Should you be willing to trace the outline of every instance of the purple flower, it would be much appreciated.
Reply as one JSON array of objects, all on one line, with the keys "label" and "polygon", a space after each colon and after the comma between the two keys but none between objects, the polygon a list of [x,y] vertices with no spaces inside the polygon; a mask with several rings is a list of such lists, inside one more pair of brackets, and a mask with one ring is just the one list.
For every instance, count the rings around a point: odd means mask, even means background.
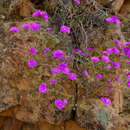
[{"label": "purple flower", "polygon": [[99,58],[97,57],[91,57],[91,61],[96,62],[100,61],[99,60]]},{"label": "purple flower", "polygon": [[36,17],[40,16],[41,12],[42,11],[39,10],[35,11],[32,15],[32,17]]},{"label": "purple flower", "polygon": [[53,84],[57,83],[57,80],[50,80],[50,83]]},{"label": "purple flower", "polygon": [[32,14],[32,17],[36,17],[40,16],[41,17],[46,21],[48,21],[48,16],[47,12],[38,10],[36,11]]},{"label": "purple flower", "polygon": [[95,48],[86,48],[86,50],[90,50],[90,51],[94,49]]},{"label": "purple flower", "polygon": [[108,54],[108,55],[113,53],[113,49],[111,48],[106,49],[104,52],[103,50],[103,54]]},{"label": "purple flower", "polygon": [[112,81],[110,80],[105,81],[109,84],[112,84]]},{"label": "purple flower", "polygon": [[47,12],[43,11],[41,13],[41,17],[46,21],[48,21],[48,16]]},{"label": "purple flower", "polygon": [[61,72],[67,74],[71,73],[70,72],[69,68],[68,68],[66,63],[64,62],[63,62],[59,64],[58,68],[60,71]]},{"label": "purple flower", "polygon": [[115,81],[120,82],[121,80],[121,78],[120,77],[116,77],[115,80]]},{"label": "purple flower", "polygon": [[53,29],[54,28],[49,27],[45,30],[49,33],[52,33]]},{"label": "purple flower", "polygon": [[96,74],[96,77],[100,79],[104,76],[101,74]]},{"label": "purple flower", "polygon": [[56,50],[52,52],[54,58],[58,59],[62,59],[64,56],[64,54],[62,50]]},{"label": "purple flower", "polygon": [[121,23],[117,16],[114,16],[110,17],[105,19],[105,20],[110,23],[116,22],[114,23],[116,24],[120,24]]},{"label": "purple flower", "polygon": [[128,47],[126,47],[122,49],[125,55],[129,56],[130,54],[130,48]]},{"label": "purple flower", "polygon": [[68,104],[68,103],[67,99],[65,99],[63,100],[64,104]]},{"label": "purple flower", "polygon": [[56,74],[56,73],[60,72],[59,69],[60,68],[54,67],[56,68],[52,68],[51,71],[52,74]]},{"label": "purple flower", "polygon": [[127,83],[127,87],[130,87],[130,80],[128,80]]},{"label": "purple flower", "polygon": [[70,31],[70,27],[66,26],[65,27],[64,25],[60,27],[60,31],[63,32],[68,33],[69,35]]},{"label": "purple flower", "polygon": [[110,65],[111,63],[114,67],[115,68],[119,68],[120,67],[120,63],[116,62],[110,62]]},{"label": "purple flower", "polygon": [[80,0],[73,0],[75,3],[80,4]]},{"label": "purple flower", "polygon": [[86,71],[84,71],[83,74],[84,76],[88,76],[88,72]]},{"label": "purple flower", "polygon": [[48,53],[47,52],[51,49],[49,48],[45,48],[45,50],[43,52],[44,55]]},{"label": "purple flower", "polygon": [[115,47],[112,49],[113,53],[118,54],[121,52]]},{"label": "purple flower", "polygon": [[28,61],[28,66],[32,68],[36,66],[37,66],[37,64],[36,60],[32,59]]},{"label": "purple flower", "polygon": [[88,56],[88,54],[84,52],[77,48],[73,48],[72,51],[72,52],[79,53],[79,55],[86,56]]},{"label": "purple flower", "polygon": [[104,104],[106,106],[110,106],[112,104],[110,99],[106,97],[101,97],[100,99]]},{"label": "purple flower", "polygon": [[102,61],[103,61],[107,63],[110,61],[109,57],[104,55],[101,57]]},{"label": "purple flower", "polygon": [[11,27],[10,30],[10,31],[17,32],[19,31],[19,28],[15,27]]},{"label": "purple flower", "polygon": [[107,23],[108,22],[110,23],[114,22],[113,18],[109,17],[105,19]]},{"label": "purple flower", "polygon": [[80,52],[80,55],[84,56],[88,56],[88,54],[84,52]]},{"label": "purple flower", "polygon": [[113,67],[110,65],[108,65],[104,68],[111,69]]},{"label": "purple flower", "polygon": [[130,42],[123,42],[123,45],[130,45]]},{"label": "purple flower", "polygon": [[119,56],[123,56],[122,57],[126,55],[122,54],[119,54]]},{"label": "purple flower", "polygon": [[24,24],[23,23],[22,28],[27,29],[29,29],[30,25],[28,24]]},{"label": "purple flower", "polygon": [[117,24],[121,24],[121,23],[119,19],[116,19],[115,22]]},{"label": "purple flower", "polygon": [[27,51],[33,54],[36,54],[37,52],[35,48],[32,48]]},{"label": "purple flower", "polygon": [[32,23],[32,25],[31,23],[29,28],[31,31],[36,30],[36,31],[41,29],[41,25],[36,23]]},{"label": "purple flower", "polygon": [[47,84],[46,83],[42,83],[39,87],[39,89],[38,89],[40,93],[46,93],[48,91]]},{"label": "purple flower", "polygon": [[130,61],[125,61],[128,63],[130,63]]},{"label": "purple flower", "polygon": [[68,76],[69,79],[73,80],[77,80],[77,75],[74,73],[69,73]]},{"label": "purple flower", "polygon": [[77,48],[73,48],[72,51],[72,52],[76,52],[81,53],[82,51],[81,50]]},{"label": "purple flower", "polygon": [[70,73],[70,69],[66,67],[66,69],[65,67],[62,71],[61,69],[60,71],[65,74],[69,74]]},{"label": "purple flower", "polygon": [[115,40],[116,43],[119,44],[121,43],[119,40]]},{"label": "purple flower", "polygon": [[121,49],[122,48],[121,43],[119,40],[115,40],[115,42],[117,45],[116,46]]},{"label": "purple flower", "polygon": [[126,75],[127,78],[130,79],[130,73],[129,71]]},{"label": "purple flower", "polygon": [[59,110],[63,109],[65,107],[65,103],[66,104],[69,102],[65,99],[63,100],[59,99],[56,99],[54,102],[56,106]]},{"label": "purple flower", "polygon": [[66,59],[64,60],[68,61],[72,60],[72,57],[70,56],[68,56],[64,58]]}]

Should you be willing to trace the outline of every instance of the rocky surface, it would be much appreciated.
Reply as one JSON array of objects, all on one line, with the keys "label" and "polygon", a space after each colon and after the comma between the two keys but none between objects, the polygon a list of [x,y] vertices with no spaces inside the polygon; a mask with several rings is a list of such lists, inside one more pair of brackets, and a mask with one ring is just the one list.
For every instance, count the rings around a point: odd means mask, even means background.
[{"label": "rocky surface", "polygon": [[[39,19],[33,19],[30,17],[32,12],[39,6],[36,0],[28,2],[25,0],[13,2],[13,6],[7,6],[11,3],[8,4],[3,0],[2,6],[3,12],[1,12],[0,27],[0,130],[70,130],[129,130],[130,117],[129,100],[130,89],[126,88],[124,83],[118,84],[114,84],[113,92],[109,94],[106,84],[99,84],[98,89],[91,75],[87,80],[80,76],[80,81],[75,82],[67,79],[61,74],[51,76],[50,69],[60,63],[60,61],[56,61],[51,58],[51,51],[45,56],[41,54],[45,48],[57,49],[61,49],[65,51],[67,56],[71,52],[67,52],[76,46],[73,43],[73,39],[69,36],[58,33],[49,34],[49,33],[45,31],[49,24]],[[125,41],[130,39],[126,34],[124,35],[120,26],[115,26],[117,27],[107,25],[100,20],[87,34],[87,42],[85,43],[81,41],[80,48],[84,48],[87,44],[100,50],[97,54],[101,52],[103,47],[111,47],[115,38]],[[84,63],[82,59],[78,58],[74,54],[74,58],[70,63],[68,60],[68,65],[72,72],[82,72],[84,70],[88,70],[91,72],[95,72],[95,68],[89,70],[88,65]],[[32,23],[35,22],[40,23],[43,29],[37,32],[32,32],[22,29],[21,26],[24,23]],[[67,99],[68,103],[65,108],[61,111],[56,108],[53,102],[56,98]],[[109,107],[105,107],[102,102],[97,98],[101,96],[109,96],[114,104]],[[38,91],[38,87],[41,82],[47,82],[48,84],[49,92],[45,94],[40,94]],[[31,58],[35,58],[40,65],[35,68],[27,68],[27,60]],[[31,47],[38,49],[38,54],[34,57],[26,51]],[[17,32],[9,32],[9,27],[14,26],[20,27],[21,31]],[[58,78],[58,83],[55,85],[49,85],[49,80]],[[100,6],[109,4],[111,8],[113,1],[109,1],[108,3],[103,3],[106,1],[98,1]],[[89,0],[87,4],[92,4]],[[54,10],[49,7],[49,11]],[[109,76],[113,79],[113,74]],[[43,7],[45,7],[45,3],[43,3]],[[120,12],[124,12],[123,8]],[[9,10],[9,14],[5,11]],[[120,72],[116,72],[117,76]],[[123,29],[126,27],[124,24]],[[105,25],[102,27],[99,25]]]}]

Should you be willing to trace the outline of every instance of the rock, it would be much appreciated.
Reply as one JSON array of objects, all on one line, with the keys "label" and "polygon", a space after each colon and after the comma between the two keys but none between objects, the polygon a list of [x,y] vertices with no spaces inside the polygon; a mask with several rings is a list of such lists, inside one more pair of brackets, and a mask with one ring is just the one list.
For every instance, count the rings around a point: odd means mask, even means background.
[{"label": "rock", "polygon": [[108,107],[104,106],[100,100],[96,99],[88,99],[88,101],[82,101],[78,102],[77,107],[76,119],[78,123],[81,127],[83,127],[87,128],[91,130],[97,130],[97,128],[107,130],[116,130],[116,128],[119,128],[119,124],[117,123],[120,123],[120,128],[125,129],[123,130],[127,130],[126,123],[124,120],[125,119],[120,118],[120,117],[116,111],[115,109],[110,106]]},{"label": "rock", "polygon": [[[7,59],[1,62],[2,66],[0,70],[1,76],[2,81],[0,86],[1,88],[1,99],[0,97],[1,102],[0,111],[4,111],[14,106],[19,105],[19,107],[14,111],[15,118],[21,121],[31,123],[35,123],[39,121],[45,120],[53,124],[59,124],[64,121],[71,118],[71,112],[74,104],[74,100],[75,90],[74,83],[66,78],[62,74],[58,74],[56,78],[55,75],[51,75],[50,70],[52,68],[59,64],[61,62],[51,59],[51,51],[46,57],[42,55],[42,51],[46,48],[54,49],[62,49],[66,52],[64,45],[67,45],[63,43],[61,47],[60,38],[59,39],[54,35],[49,34],[45,31],[36,33],[22,30],[16,33],[8,32],[10,26],[7,22],[2,26],[6,26],[5,33],[7,33],[7,37],[5,39],[3,44],[6,45],[6,51],[2,53],[2,57]],[[33,57],[28,53],[28,49],[32,47],[37,49],[38,53],[35,57],[40,65],[37,67],[32,69],[27,66],[27,60]],[[55,107],[54,100],[59,99],[67,99],[68,103],[65,108],[61,111]],[[42,82],[46,82],[48,85],[48,93],[42,94],[38,92],[38,87]],[[56,86],[54,85],[50,85],[49,80],[61,77],[58,81],[59,82]],[[48,27],[46,23],[42,22],[41,24],[44,28]],[[15,26],[19,27],[23,24],[22,22]],[[27,21],[23,23],[30,23],[33,21]],[[72,68],[70,62],[69,64],[70,68]],[[36,21],[39,22],[41,21]]]}]

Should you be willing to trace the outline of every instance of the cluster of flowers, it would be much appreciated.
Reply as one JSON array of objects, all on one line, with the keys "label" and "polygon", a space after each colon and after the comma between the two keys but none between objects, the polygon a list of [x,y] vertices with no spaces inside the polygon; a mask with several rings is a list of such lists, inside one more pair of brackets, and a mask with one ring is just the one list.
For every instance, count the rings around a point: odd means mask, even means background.
[{"label": "cluster of flowers", "polygon": [[[34,23],[30,24],[23,24],[22,27],[23,29],[27,29],[31,31],[37,31],[41,29],[41,25],[37,23]],[[32,14],[32,17],[40,17],[44,19],[46,21],[48,21],[48,16],[47,12],[38,10]],[[60,27],[60,31],[66,33],[68,33],[69,35],[70,31],[70,27],[63,25]],[[12,27],[11,26],[10,31],[14,32],[18,32],[19,30],[19,28],[17,27]],[[46,30],[47,32],[51,33],[53,29],[53,28],[48,27]]]},{"label": "cluster of flowers", "polygon": [[[113,48],[107,48],[104,52],[103,50],[103,54],[100,58],[95,56],[94,56],[89,59],[93,62],[99,62],[100,60],[108,64],[105,68],[110,69],[113,67],[116,69],[120,68],[120,64],[119,62],[111,61],[109,57],[109,55],[113,54],[113,53],[118,55],[121,56],[125,56],[130,57],[130,48],[128,47],[123,47],[121,44],[121,42],[117,40],[115,41],[117,45],[117,46]],[[77,74],[70,72],[70,70],[67,64],[64,61],[54,68],[51,68],[50,72],[53,74],[61,73],[66,74],[68,79],[75,80],[77,80]],[[66,59],[63,51],[61,50],[56,50],[52,51],[52,58],[54,59],[58,59],[71,60],[71,57],[68,57],[68,59]],[[48,17],[49,19],[47,12],[38,10],[32,14],[32,17],[40,17],[46,21],[48,21]],[[23,23],[22,28],[31,30],[39,30],[41,29],[41,25],[36,23],[31,23],[33,24],[24,24]],[[54,102],[54,103],[59,110],[63,109],[68,102],[67,99],[62,100],[60,99],[56,99]],[[113,17],[106,18],[106,21],[110,23],[114,23],[119,24],[121,23],[117,16],[111,16]],[[42,93],[46,93],[48,90],[47,84],[43,82],[44,83],[41,83],[38,89],[39,92]],[[34,59],[30,59],[27,63],[28,67],[32,68],[37,66],[37,61]],[[108,106],[112,104],[110,99],[106,97],[101,97],[100,100],[106,105],[104,106]],[[70,32],[70,27],[63,25],[59,28],[61,32],[69,34]],[[71,51],[77,53],[80,55],[84,56],[88,56],[88,54],[80,50],[80,49],[75,48]],[[38,52],[37,51],[35,48],[31,48],[27,51],[30,53],[34,55]],[[9,29],[11,30],[9,31],[18,32],[19,30],[19,28],[15,27],[13,27]],[[97,75],[96,73],[96,78],[100,79],[103,78],[103,75],[99,73]],[[46,48],[43,52],[44,55],[48,53],[49,50],[50,52],[50,48]],[[51,85],[52,84],[56,84],[57,82],[57,80],[55,78],[54,80],[50,80]],[[89,75],[87,71],[84,71],[83,74],[84,76],[88,76]],[[130,73],[130,72],[126,74],[127,78],[130,79]],[[74,0],[75,3],[80,4],[80,0]],[[129,79],[126,86],[130,87],[130,81]],[[122,43],[124,45],[129,45],[130,43],[130,42],[124,42],[126,43]],[[121,81],[120,77],[118,77],[114,80],[118,81]],[[47,28],[47,31],[51,31],[54,29],[50,28]],[[92,50],[95,48],[86,48],[86,50]],[[127,61],[127,63],[130,63],[130,61]]]}]

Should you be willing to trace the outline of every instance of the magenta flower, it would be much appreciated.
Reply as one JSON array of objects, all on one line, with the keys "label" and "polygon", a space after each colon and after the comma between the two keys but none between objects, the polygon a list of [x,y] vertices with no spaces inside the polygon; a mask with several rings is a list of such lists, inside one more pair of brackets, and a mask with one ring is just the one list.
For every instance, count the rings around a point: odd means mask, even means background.
[{"label": "magenta flower", "polygon": [[63,100],[64,104],[68,104],[68,103],[67,99],[65,99]]},{"label": "magenta flower", "polygon": [[59,68],[55,67],[56,68],[52,68],[51,71],[52,74],[56,74],[56,73],[60,72]]},{"label": "magenta flower", "polygon": [[52,52],[54,58],[59,59],[60,59],[64,58],[64,54],[62,50],[56,50]]},{"label": "magenta flower", "polygon": [[83,56],[88,56],[88,54],[84,52],[80,52],[79,54]]},{"label": "magenta flower", "polygon": [[43,11],[41,13],[41,17],[46,21],[48,21],[48,16],[47,12]]},{"label": "magenta flower", "polygon": [[50,80],[50,83],[53,84],[57,83],[57,80]]},{"label": "magenta flower", "polygon": [[116,62],[110,62],[110,64],[111,64],[115,67],[113,68],[117,68],[116,69],[120,67],[120,63]]},{"label": "magenta flower", "polygon": [[27,51],[33,54],[36,54],[37,52],[35,48],[32,48]]},{"label": "magenta flower", "polygon": [[47,54],[50,49],[51,48],[45,48],[45,50],[43,52],[44,55]]},{"label": "magenta flower", "polygon": [[61,72],[65,74],[69,74],[70,73],[70,69],[67,67],[62,70],[60,70]]},{"label": "magenta flower", "polygon": [[91,57],[91,61],[96,62],[100,61],[99,60],[99,58],[97,57]]},{"label": "magenta flower", "polygon": [[121,52],[115,47],[113,48],[112,49],[113,53],[118,54]]},{"label": "magenta flower", "polygon": [[80,4],[80,0],[73,0],[75,3]]},{"label": "magenta flower", "polygon": [[52,33],[53,32],[53,28],[49,27],[45,30],[49,33]]},{"label": "magenta flower", "polygon": [[130,61],[126,61],[126,63],[130,63]]},{"label": "magenta flower", "polygon": [[114,23],[113,22],[116,24],[120,24],[121,23],[117,16],[114,16],[110,17],[105,19],[105,20],[110,23]]},{"label": "magenta flower", "polygon": [[71,61],[72,59],[72,57],[70,56],[68,56],[66,57],[65,58],[66,61]]},{"label": "magenta flower", "polygon": [[119,40],[115,40],[116,46],[121,49],[122,48],[121,43]]},{"label": "magenta flower", "polygon": [[42,83],[39,87],[38,91],[41,93],[46,93],[48,91],[47,84],[46,83]]},{"label": "magenta flower", "polygon": [[105,68],[110,69],[113,67],[111,65],[107,65],[106,67],[105,65]]},{"label": "magenta flower", "polygon": [[68,103],[69,102],[65,99],[63,100],[59,99],[56,99],[54,102],[56,107],[60,110],[64,108],[66,106],[64,105]]},{"label": "magenta flower", "polygon": [[36,23],[32,23],[32,25],[31,23],[29,28],[31,31],[36,30],[37,31],[41,29],[41,25]]},{"label": "magenta flower", "polygon": [[90,51],[94,49],[95,48],[86,48],[86,50],[90,50]]},{"label": "magenta flower", "polygon": [[127,78],[130,79],[130,73],[129,71],[126,75]]},{"label": "magenta flower", "polygon": [[96,74],[96,76],[99,80],[100,79],[104,76],[101,74]]},{"label": "magenta flower", "polygon": [[118,55],[124,57],[126,55],[122,54],[120,54]]},{"label": "magenta flower", "polygon": [[77,48],[73,48],[72,51],[72,52],[76,52],[81,53],[82,51],[81,50]]},{"label": "magenta flower", "polygon": [[23,23],[22,28],[27,29],[29,29],[30,25],[28,24],[24,24]]},{"label": "magenta flower", "polygon": [[66,26],[65,27],[64,25],[60,27],[60,31],[66,33],[68,33],[69,35],[70,31],[70,27]]},{"label": "magenta flower", "polygon": [[16,27],[12,27],[11,26],[10,31],[14,32],[18,32],[19,30],[20,29]]},{"label": "magenta flower", "polygon": [[126,47],[122,49],[125,55],[129,56],[130,54],[130,48],[128,47]]},{"label": "magenta flower", "polygon": [[32,59],[28,61],[28,66],[32,68],[37,66],[37,64],[36,60]]},{"label": "magenta flower", "polygon": [[130,45],[130,42],[123,42],[123,45]]},{"label": "magenta flower", "polygon": [[36,17],[40,16],[41,17],[46,21],[48,21],[48,16],[47,12],[38,10],[36,11],[32,14],[32,17]]},{"label": "magenta flower", "polygon": [[84,76],[88,76],[88,72],[86,71],[84,71],[83,74]]},{"label": "magenta flower", "polygon": [[41,12],[42,11],[39,10],[35,11],[32,15],[32,17],[36,17],[40,16]]},{"label": "magenta flower", "polygon": [[73,80],[77,80],[77,75],[74,73],[69,73],[68,76],[69,79]]},{"label": "magenta flower", "polygon": [[113,48],[110,48],[106,49],[104,52],[103,50],[103,54],[108,54],[108,55],[113,53]]},{"label": "magenta flower", "polygon": [[121,78],[120,77],[116,77],[115,80],[115,81],[120,82],[121,80]]},{"label": "magenta flower", "polygon": [[114,22],[113,18],[109,17],[105,19],[107,23],[108,22],[110,23]]},{"label": "magenta flower", "polygon": [[105,81],[109,84],[112,84],[112,81],[110,80]]},{"label": "magenta flower", "polygon": [[102,61],[103,61],[107,63],[110,61],[109,57],[104,55],[101,57]]},{"label": "magenta flower", "polygon": [[69,68],[68,68],[66,63],[64,62],[63,62],[59,64],[58,68],[60,71],[61,72],[67,74],[71,73],[70,72]]},{"label": "magenta flower", "polygon": [[110,99],[106,97],[101,97],[100,99],[104,104],[106,106],[110,106],[112,104]]},{"label": "magenta flower", "polygon": [[130,80],[128,80],[127,83],[127,87],[130,87]]}]

